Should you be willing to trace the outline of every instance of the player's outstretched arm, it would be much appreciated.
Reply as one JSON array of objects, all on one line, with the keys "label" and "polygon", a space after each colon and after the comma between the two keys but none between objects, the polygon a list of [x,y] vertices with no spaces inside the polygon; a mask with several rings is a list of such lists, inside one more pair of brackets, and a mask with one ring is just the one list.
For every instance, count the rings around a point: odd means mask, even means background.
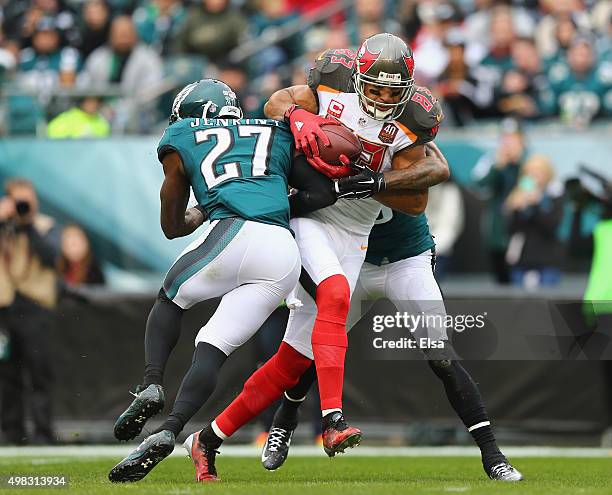
[{"label": "player's outstretched arm", "polygon": [[423,190],[445,181],[450,177],[450,172],[448,164],[445,158],[435,144],[431,143],[424,145],[420,145],[395,155],[392,161],[392,170],[384,173],[386,188],[387,191],[407,190]]},{"label": "player's outstretched arm", "polygon": [[428,188],[448,179],[450,174],[447,160],[436,145],[430,142],[424,145],[418,146],[395,156],[392,165],[393,169],[384,174],[386,189],[374,197],[387,207],[412,215],[417,215],[424,212],[428,202]]},{"label": "player's outstretched arm", "polygon": [[264,105],[264,114],[271,119],[282,121],[288,109],[293,105],[298,105],[305,110],[314,114],[318,114],[318,105],[316,97],[308,85],[297,85],[276,91]]},{"label": "player's outstretched arm", "polygon": [[202,225],[206,218],[205,212],[200,208],[196,207],[187,209],[190,184],[185,174],[181,160],[178,154],[174,152],[165,155],[163,159],[163,166],[165,177],[160,191],[161,207],[160,223],[165,236],[170,239],[189,235]]}]

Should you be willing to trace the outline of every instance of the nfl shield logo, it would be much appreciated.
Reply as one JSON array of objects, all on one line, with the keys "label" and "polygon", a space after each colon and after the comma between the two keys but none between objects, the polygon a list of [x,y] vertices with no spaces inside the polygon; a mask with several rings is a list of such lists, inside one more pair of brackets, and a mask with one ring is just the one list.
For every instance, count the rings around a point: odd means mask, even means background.
[{"label": "nfl shield logo", "polygon": [[398,127],[392,123],[387,123],[383,125],[378,137],[379,137],[380,141],[390,144],[393,143],[398,131]]}]

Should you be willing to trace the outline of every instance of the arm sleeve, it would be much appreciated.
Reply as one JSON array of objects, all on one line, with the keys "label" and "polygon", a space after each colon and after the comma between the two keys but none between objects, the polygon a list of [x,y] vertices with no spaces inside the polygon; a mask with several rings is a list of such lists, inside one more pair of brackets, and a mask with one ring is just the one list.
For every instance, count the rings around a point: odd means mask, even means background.
[{"label": "arm sleeve", "polygon": [[290,209],[291,217],[297,217],[302,216],[324,207],[330,206],[336,202],[336,195],[333,188],[333,181],[310,166],[303,155],[298,155],[294,160],[289,179],[290,186],[297,189],[297,193],[293,194],[289,197]]}]

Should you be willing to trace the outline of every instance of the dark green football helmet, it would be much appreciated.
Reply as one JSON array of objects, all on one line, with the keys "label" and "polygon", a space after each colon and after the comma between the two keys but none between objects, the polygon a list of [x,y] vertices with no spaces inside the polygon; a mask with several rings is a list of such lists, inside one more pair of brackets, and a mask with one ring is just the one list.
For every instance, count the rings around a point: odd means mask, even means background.
[{"label": "dark green football helmet", "polygon": [[240,119],[243,117],[243,113],[235,93],[229,86],[221,81],[213,79],[202,79],[202,80],[189,84],[180,91],[174,100],[172,107],[172,111],[169,120],[171,124],[184,118],[215,118],[226,117]]}]

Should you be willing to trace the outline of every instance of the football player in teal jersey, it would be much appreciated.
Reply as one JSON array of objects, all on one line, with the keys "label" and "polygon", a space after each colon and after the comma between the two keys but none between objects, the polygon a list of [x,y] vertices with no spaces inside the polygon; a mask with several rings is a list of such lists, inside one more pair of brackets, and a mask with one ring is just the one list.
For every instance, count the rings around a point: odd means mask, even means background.
[{"label": "football player in teal jersey", "polygon": [[[378,219],[369,236],[366,258],[361,270],[351,301],[347,330],[355,325],[379,298],[388,298],[400,313],[415,315],[424,314],[445,316],[446,312],[441,292],[434,277],[435,253],[435,241],[430,233],[426,215],[410,216],[383,206]],[[448,400],[480,448],[484,470],[491,479],[513,482],[522,480],[522,474],[510,464],[498,448],[488,415],[477,385],[456,357],[447,339],[445,328],[431,327],[416,328],[412,336],[418,347],[421,342],[426,342],[421,350],[425,355],[430,368],[443,383]],[[282,466],[288,456],[291,439],[298,422],[298,409],[316,378],[315,369],[310,367],[293,389],[286,391],[282,403],[275,415],[262,455],[262,463],[266,469],[275,470]],[[428,143],[425,148],[427,153],[440,159],[447,161],[434,143]],[[445,341],[444,348],[427,347],[430,341]]]},{"label": "football player in teal jersey", "polygon": [[[270,119],[244,119],[234,92],[221,81],[206,79],[187,85],[174,100],[169,125],[156,149],[166,177],[161,188],[161,227],[169,239],[191,234],[208,218],[210,225],[203,234],[182,252],[167,273],[161,290],[148,318],[145,336],[145,375],[132,403],[116,422],[114,432],[117,439],[130,440],[140,433],[146,421],[164,407],[163,374],[170,353],[178,340],[183,312],[199,302],[221,296],[219,307],[197,335],[193,360],[168,418],[158,430],[110,471],[109,478],[112,482],[135,481],[141,479],[173,450],[176,436],[214,391],[219,370],[229,355],[252,336],[297,283],[301,267],[300,255],[289,225],[290,212],[299,214],[332,204],[336,199],[332,181],[309,166],[304,158],[293,158],[293,137],[286,124]],[[308,367],[311,360],[287,348],[288,366]],[[194,193],[198,206],[187,209],[190,188]],[[288,198],[288,183],[299,187],[299,192]]]}]

